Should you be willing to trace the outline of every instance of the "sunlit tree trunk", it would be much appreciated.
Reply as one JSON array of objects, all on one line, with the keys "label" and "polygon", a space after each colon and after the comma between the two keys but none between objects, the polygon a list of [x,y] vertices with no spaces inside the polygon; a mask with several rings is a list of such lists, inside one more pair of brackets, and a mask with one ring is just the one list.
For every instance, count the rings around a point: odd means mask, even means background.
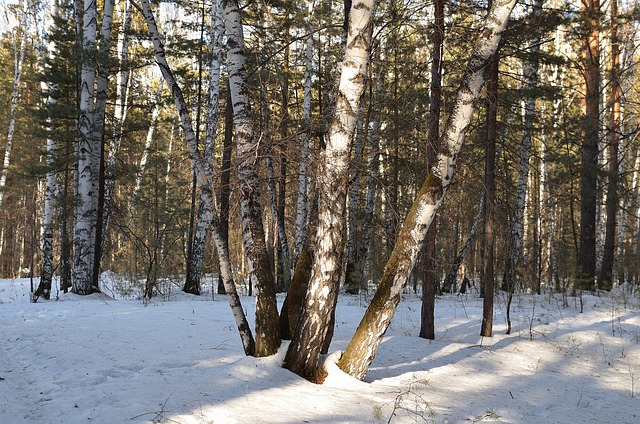
[{"label": "sunlit tree trunk", "polygon": [[245,67],[244,37],[239,8],[235,0],[223,0],[225,26],[227,37],[227,63],[231,96],[233,106],[236,149],[238,159],[237,172],[241,198],[240,203],[242,219],[244,245],[253,284],[256,290],[256,356],[267,356],[275,353],[280,345],[280,339],[275,291],[275,282],[269,259],[265,241],[257,173],[258,143],[254,130],[249,100],[249,90],[247,73]]},{"label": "sunlit tree trunk", "polygon": [[344,371],[354,377],[360,379],[364,377],[389,325],[415,262],[417,256],[423,245],[427,230],[443,200],[454,173],[457,159],[474,111],[474,102],[478,98],[483,81],[484,68],[496,51],[502,34],[516,0],[494,1],[484,26],[480,31],[471,57],[468,63],[460,86],[457,91],[457,97],[442,136],[436,162],[422,186],[401,230],[374,297],[349,345],[338,362],[338,366]]},{"label": "sunlit tree trunk", "polygon": [[301,138],[300,154],[298,172],[298,190],[296,214],[295,239],[294,254],[292,263],[295,266],[306,239],[309,205],[307,168],[310,161],[310,149],[309,145],[311,133],[311,107],[312,85],[313,59],[313,36],[309,35],[306,43],[305,58],[304,92],[303,103],[303,130]]},{"label": "sunlit tree trunk", "polygon": [[344,247],[343,233],[345,221],[345,209],[350,152],[360,101],[364,90],[368,64],[375,6],[375,0],[361,0],[352,2],[349,17],[350,23],[340,77],[335,112],[329,132],[329,137],[326,148],[322,153],[318,175],[317,192],[319,196],[319,213],[315,249],[315,257],[303,312],[300,318],[298,328],[286,354],[284,366],[299,375],[313,381],[321,381],[323,376],[318,374],[318,362],[333,315],[337,298],[341,273],[342,251]]},{"label": "sunlit tree trunk", "polygon": [[[42,297],[49,300],[51,291],[54,265],[53,254],[54,221],[55,209],[55,202],[58,189],[58,184],[57,173],[55,169],[55,163],[57,156],[57,146],[54,134],[51,116],[47,116],[47,137],[46,170],[43,218],[42,251],[41,257],[42,263],[42,268],[38,287],[34,294],[35,298]],[[58,88],[57,84],[49,81],[46,88],[47,94],[46,106],[49,110],[57,103],[56,96]],[[51,33],[56,31],[56,21],[59,17],[59,4],[57,0],[52,5],[51,14],[52,20]],[[50,42],[48,54],[51,62],[56,58],[57,48],[54,42]]]},{"label": "sunlit tree trunk", "polygon": [[[530,56],[523,64],[523,74],[528,95],[524,102],[524,125],[522,141],[520,147],[519,163],[516,190],[516,196],[512,213],[505,266],[504,279],[504,285],[509,292],[513,292],[520,257],[523,237],[525,203],[527,196],[527,191],[529,175],[529,165],[533,141],[536,99],[533,92],[537,89],[539,63],[536,57],[540,50],[540,36],[536,35],[531,40],[527,49]],[[536,0],[533,6],[532,18],[537,22],[542,12],[542,6],[543,0]]]},{"label": "sunlit tree trunk", "polygon": [[196,220],[195,230],[192,243],[191,256],[186,260],[190,261],[188,266],[183,291],[194,294],[200,294],[200,288],[206,236],[209,223],[212,219],[214,198],[213,183],[213,165],[215,161],[215,139],[217,128],[220,87],[220,73],[221,65],[223,25],[222,18],[222,11],[220,1],[216,0],[212,8],[210,40],[212,55],[209,77],[208,92],[207,127],[206,131],[204,157],[205,172],[209,173],[205,179],[205,184],[200,186],[200,200]]},{"label": "sunlit tree trunk", "polygon": [[72,273],[72,291],[77,294],[89,294],[98,290],[94,285],[93,274],[94,276],[96,230],[99,187],[99,161],[101,150],[101,140],[96,138],[96,134],[94,130],[95,120],[95,73],[97,22],[97,6],[95,0],[85,0],[83,6],[82,54],[77,153],[76,192],[77,197],[75,211],[73,268]]}]

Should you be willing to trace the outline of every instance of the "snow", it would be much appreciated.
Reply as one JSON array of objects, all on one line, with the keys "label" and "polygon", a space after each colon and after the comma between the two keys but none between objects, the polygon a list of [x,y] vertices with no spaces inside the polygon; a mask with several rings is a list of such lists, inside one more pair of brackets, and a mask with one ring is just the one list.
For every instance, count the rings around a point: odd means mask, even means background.
[{"label": "snow", "polygon": [[[637,295],[621,289],[612,294],[584,295],[584,313],[580,313],[580,299],[568,298],[569,306],[563,307],[560,295],[516,295],[512,309],[513,333],[506,336],[504,295],[497,295],[494,338],[479,337],[482,303],[477,293],[439,297],[436,307],[436,341],[418,339],[420,304],[418,295],[405,294],[364,383],[341,372],[335,364],[358,324],[367,304],[365,296],[340,296],[334,341],[324,366],[330,372],[324,385],[313,385],[280,367],[287,344],[274,356],[266,358],[245,357],[225,296],[191,296],[180,293],[176,286],[162,298],[146,302],[138,300],[115,300],[105,295],[60,295],[60,299],[29,304],[29,280],[0,280],[0,423],[296,423],[483,423],[640,423],[640,301]],[[253,320],[254,301],[243,296],[244,306]]]}]

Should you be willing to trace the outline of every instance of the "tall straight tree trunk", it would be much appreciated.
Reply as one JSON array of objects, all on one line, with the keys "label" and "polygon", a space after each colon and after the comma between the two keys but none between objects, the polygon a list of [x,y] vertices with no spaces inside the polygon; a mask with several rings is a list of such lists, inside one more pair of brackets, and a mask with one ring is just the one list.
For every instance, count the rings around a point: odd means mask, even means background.
[{"label": "tall straight tree trunk", "polygon": [[586,0],[583,4],[584,21],[582,26],[583,38],[582,52],[584,64],[584,88],[585,96],[583,106],[584,117],[582,135],[580,182],[580,242],[578,258],[579,273],[575,288],[582,290],[594,290],[596,267],[596,227],[598,154],[599,132],[600,82],[599,36],[600,0]]},{"label": "tall straight tree trunk", "polygon": [[[431,71],[431,86],[427,144],[427,176],[434,163],[438,149],[438,143],[440,128],[442,61],[444,37],[444,0],[434,0],[433,49]],[[436,251],[436,226],[434,221],[426,234],[425,257],[425,269],[422,292],[420,337],[432,340],[435,338],[435,320],[434,315],[436,290],[437,284],[435,255]]]},{"label": "tall straight tree trunk", "polygon": [[97,55],[97,70],[93,132],[93,138],[98,146],[94,161],[98,174],[98,188],[97,207],[95,225],[95,253],[93,279],[93,286],[98,288],[98,283],[102,253],[102,241],[104,234],[103,230],[104,204],[104,178],[105,174],[104,163],[104,132],[107,97],[108,80],[110,69],[110,64],[109,48],[111,37],[114,8],[114,0],[105,0],[103,4],[102,22]]},{"label": "tall straight tree trunk", "polygon": [[317,190],[319,196],[319,214],[315,248],[315,256],[303,312],[300,318],[297,332],[294,336],[285,357],[284,366],[299,375],[312,381],[321,382],[324,376],[318,373],[318,362],[335,310],[341,274],[342,252],[344,245],[345,206],[349,171],[349,157],[359,106],[364,89],[367,72],[375,6],[375,0],[359,0],[353,2],[349,14],[349,29],[341,70],[334,117],[330,127],[328,141],[320,159]]},{"label": "tall straight tree trunk", "polygon": [[205,183],[200,185],[200,200],[196,219],[195,230],[192,243],[191,256],[186,259],[190,262],[188,266],[183,291],[194,294],[200,294],[202,269],[207,228],[212,218],[213,210],[213,164],[215,160],[215,139],[217,128],[220,87],[220,77],[222,46],[221,42],[223,31],[222,11],[220,1],[216,0],[212,9],[212,21],[210,33],[212,57],[209,68],[210,68],[208,91],[207,127],[206,132],[204,156],[206,171],[211,173],[205,179]]},{"label": "tall straight tree trunk", "polygon": [[2,170],[0,173],[0,210],[1,210],[4,197],[6,182],[8,176],[15,129],[15,125],[17,105],[19,94],[20,83],[28,33],[27,23],[28,21],[28,2],[25,0],[23,4],[23,13],[20,26],[22,32],[19,47],[14,43],[14,66],[13,85],[11,101],[9,113],[9,119],[5,149]]},{"label": "tall straight tree trunk", "polygon": [[[523,237],[524,215],[529,175],[529,165],[534,133],[534,127],[536,99],[533,92],[537,89],[539,64],[537,56],[540,50],[540,38],[538,34],[531,39],[527,49],[530,56],[523,64],[523,72],[528,96],[525,100],[524,115],[524,124],[523,135],[520,150],[519,164],[515,198],[511,221],[505,266],[504,279],[504,285],[509,292],[513,291],[517,273],[517,269],[521,253],[521,248]],[[533,6],[532,19],[537,22],[542,12],[543,0],[536,0]]]},{"label": "tall straight tree trunk", "polygon": [[620,70],[620,59],[618,29],[618,9],[617,0],[610,0],[611,8],[611,20],[612,24],[611,31],[611,96],[612,106],[608,145],[609,152],[608,185],[606,203],[606,229],[602,268],[600,277],[598,281],[600,290],[611,290],[615,248],[616,228],[616,222],[619,198],[618,193],[619,162],[618,155],[620,127],[621,103]]},{"label": "tall straight tree trunk", "polygon": [[[219,197],[220,197],[220,234],[222,239],[228,244],[229,226],[230,198],[231,163],[233,134],[233,109],[230,92],[227,85],[227,92],[225,110],[225,123],[223,145],[223,149],[221,161],[221,169]],[[224,287],[220,278],[218,288],[219,294],[224,294]]]},{"label": "tall straight tree trunk", "polygon": [[[180,87],[177,83],[166,58],[159,31],[148,0],[141,0],[142,12],[148,27],[150,35],[154,48],[156,61],[173,96],[175,105],[180,119],[180,123],[187,142],[188,151],[198,181],[201,186],[205,184],[206,170],[206,162],[198,153],[196,147],[196,139],[187,105]],[[211,222],[214,241],[218,250],[221,273],[227,297],[239,331],[243,346],[246,355],[252,355],[256,353],[256,345],[235,287],[227,242],[221,237],[219,220],[214,203],[212,210]]]},{"label": "tall straight tree trunk", "polygon": [[311,133],[311,107],[312,85],[313,59],[313,35],[309,35],[306,42],[305,57],[304,93],[303,102],[303,130],[301,138],[300,154],[298,172],[298,190],[296,214],[295,239],[294,254],[292,263],[294,267],[302,250],[306,239],[309,208],[308,183],[307,169],[310,159],[310,149],[309,144]]},{"label": "tall straight tree trunk", "polygon": [[495,52],[516,0],[498,0],[493,3],[484,26],[480,31],[471,57],[467,65],[452,112],[445,127],[435,165],[430,172],[416,198],[401,230],[376,292],[354,336],[338,362],[338,366],[344,371],[354,377],[360,379],[364,377],[390,323],[419,252],[423,245],[427,230],[443,200],[454,173],[457,159],[473,114],[475,100],[479,97],[485,67]]},{"label": "tall straight tree trunk", "polygon": [[97,214],[99,189],[99,160],[101,152],[101,139],[96,139],[95,124],[95,73],[97,22],[97,6],[95,0],[84,0],[83,9],[82,56],[78,132],[77,154],[76,189],[77,198],[75,207],[74,244],[72,279],[72,291],[77,294],[86,295],[99,290],[94,284],[94,274]]},{"label": "tall straight tree trunk", "polygon": [[496,52],[489,63],[487,70],[488,75],[487,86],[487,106],[485,160],[485,195],[483,257],[483,268],[481,285],[483,290],[483,311],[480,334],[484,337],[491,337],[493,326],[494,295],[495,287],[494,264],[495,238],[494,230],[495,226],[495,208],[496,186],[495,180],[496,152],[497,105],[498,87],[498,56]]},{"label": "tall straight tree trunk", "polygon": [[252,281],[256,290],[256,356],[267,356],[275,353],[281,344],[278,323],[278,314],[275,293],[275,280],[270,264],[265,240],[257,172],[258,140],[254,131],[249,100],[249,90],[247,73],[245,67],[244,37],[238,4],[235,0],[223,0],[225,26],[227,37],[227,64],[234,115],[235,138],[238,158],[237,172],[241,197],[240,201],[245,252],[248,260]]},{"label": "tall straight tree trunk", "polygon": [[[57,157],[57,145],[53,131],[53,126],[50,114],[47,118],[47,138],[46,171],[43,218],[42,249],[41,255],[42,265],[39,284],[37,289],[34,294],[35,299],[42,296],[44,299],[49,300],[52,286],[53,272],[54,268],[53,251],[54,221],[56,195],[58,191],[58,180],[55,165]],[[57,102],[57,94],[58,86],[55,82],[47,81],[47,97],[46,104],[49,112]],[[52,23],[49,33],[55,33],[57,20],[59,18],[59,5],[58,0],[55,0],[52,5],[51,13]],[[57,52],[57,47],[54,42],[49,42],[48,53],[50,61],[54,62]]]}]

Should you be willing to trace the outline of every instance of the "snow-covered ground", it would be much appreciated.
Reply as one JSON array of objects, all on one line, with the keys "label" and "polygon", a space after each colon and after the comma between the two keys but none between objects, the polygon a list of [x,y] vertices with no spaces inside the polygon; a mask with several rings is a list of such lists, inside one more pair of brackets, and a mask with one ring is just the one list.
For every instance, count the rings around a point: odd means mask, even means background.
[{"label": "snow-covered ground", "polygon": [[[560,296],[516,296],[513,306],[514,333],[505,336],[505,301],[497,296],[494,338],[479,338],[481,301],[476,294],[438,298],[436,309],[436,341],[418,339],[420,300],[414,295],[406,295],[364,382],[353,380],[329,364],[330,373],[325,385],[313,385],[280,367],[283,354],[261,359],[245,357],[225,297],[179,295],[177,288],[162,301],[114,300],[102,294],[83,297],[64,295],[57,301],[29,303],[29,280],[0,280],[0,423],[228,423],[473,423],[492,422],[515,423],[640,423],[640,300],[628,291],[584,297],[584,313],[579,313],[579,300],[569,297],[569,307],[563,307]],[[364,311],[366,298],[342,295],[340,300],[332,352],[345,348]],[[254,304],[252,298],[242,298],[252,320]]]}]

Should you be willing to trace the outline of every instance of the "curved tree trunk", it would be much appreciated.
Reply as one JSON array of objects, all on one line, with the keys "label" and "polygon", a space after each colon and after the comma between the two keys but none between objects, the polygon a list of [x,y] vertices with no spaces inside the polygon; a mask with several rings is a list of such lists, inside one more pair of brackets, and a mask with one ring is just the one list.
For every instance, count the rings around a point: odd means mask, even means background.
[{"label": "curved tree trunk", "polygon": [[494,2],[490,10],[484,27],[479,33],[472,56],[469,61],[460,86],[457,91],[457,98],[442,137],[436,163],[426,179],[406,219],[373,299],[351,341],[338,362],[338,366],[344,371],[354,377],[360,379],[364,377],[390,323],[417,256],[423,245],[427,230],[443,200],[454,173],[458,154],[461,148],[474,111],[474,102],[478,98],[483,81],[484,68],[495,52],[516,0],[500,0]]},{"label": "curved tree trunk", "polygon": [[302,377],[318,382],[322,380],[322,376],[318,374],[318,362],[335,308],[341,274],[345,206],[349,167],[349,156],[360,102],[364,89],[367,72],[375,6],[375,0],[361,0],[352,2],[349,17],[350,25],[341,73],[334,117],[330,128],[328,143],[321,156],[317,188],[319,199],[319,213],[315,247],[315,257],[305,303],[305,308],[300,318],[297,332],[294,336],[285,357],[284,366]]}]

